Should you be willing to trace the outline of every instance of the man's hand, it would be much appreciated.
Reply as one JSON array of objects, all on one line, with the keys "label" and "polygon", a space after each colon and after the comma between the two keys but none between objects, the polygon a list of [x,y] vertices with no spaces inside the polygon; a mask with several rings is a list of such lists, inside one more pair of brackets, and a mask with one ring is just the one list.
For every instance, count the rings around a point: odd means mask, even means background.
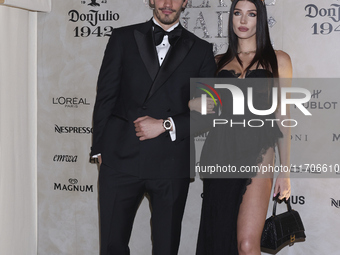
[{"label": "man's hand", "polygon": [[161,119],[155,119],[151,117],[147,116],[145,116],[137,119],[133,122],[135,126],[136,136],[140,138],[138,139],[141,141],[154,138],[165,132],[165,130],[163,126],[163,120]]},{"label": "man's hand", "polygon": [[97,159],[98,158],[99,167],[100,167],[102,163],[102,159],[101,155],[98,155]]}]

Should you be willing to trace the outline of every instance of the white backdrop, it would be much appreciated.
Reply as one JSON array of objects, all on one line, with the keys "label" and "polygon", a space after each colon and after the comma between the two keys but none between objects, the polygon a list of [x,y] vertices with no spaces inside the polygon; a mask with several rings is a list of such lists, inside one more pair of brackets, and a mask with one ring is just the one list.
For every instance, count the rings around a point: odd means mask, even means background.
[{"label": "white backdrop", "polygon": [[[51,1],[49,0],[0,0],[0,4],[4,4],[5,5],[28,10],[35,11],[49,12],[51,9]],[[33,27],[36,28],[36,26]]]},{"label": "white backdrop", "polygon": [[13,255],[26,255],[37,254],[37,15],[36,11],[49,11],[51,0],[0,0],[0,32],[1,36],[0,53],[0,163],[0,254]]},{"label": "white backdrop", "polygon": [[37,81],[36,76],[37,68],[36,53],[37,33],[37,13],[30,12],[23,10],[0,5],[0,80],[0,255],[37,254],[37,166],[36,161],[37,155]]},{"label": "white backdrop", "polygon": [[[97,1],[91,5],[91,0],[53,0],[52,12],[48,14],[39,14],[38,21],[38,189],[38,254],[98,254],[97,166],[89,161],[89,150],[91,142],[91,121],[94,102],[97,76],[109,34],[112,28],[145,21],[151,18],[153,12],[140,0],[113,1],[107,0]],[[335,0],[267,0],[272,40],[275,48],[284,50],[291,55],[295,78],[320,78],[320,83],[309,88],[313,93],[312,101],[318,106],[310,109],[314,117],[311,125],[302,125],[292,131],[292,164],[322,163],[333,164],[340,163],[335,153],[339,151],[340,129],[338,103],[337,95],[340,91],[338,87],[323,87],[325,79],[339,77],[340,64],[339,59],[340,52],[338,45],[340,35],[339,2]],[[338,254],[337,239],[340,234],[339,211],[339,179],[306,178],[292,178],[292,196],[293,208],[299,211],[305,224],[307,241],[282,250],[279,254]],[[182,24],[198,36],[215,44],[215,53],[222,53],[226,48],[227,20],[230,0],[191,0],[181,18]],[[194,254],[200,213],[202,182],[197,179],[191,185],[183,223],[182,239],[179,254]],[[147,200],[144,199],[137,214],[131,240],[131,254],[151,255],[150,213]],[[328,101],[333,107],[328,109],[324,107]],[[326,118],[322,123],[317,116],[322,116]]]}]

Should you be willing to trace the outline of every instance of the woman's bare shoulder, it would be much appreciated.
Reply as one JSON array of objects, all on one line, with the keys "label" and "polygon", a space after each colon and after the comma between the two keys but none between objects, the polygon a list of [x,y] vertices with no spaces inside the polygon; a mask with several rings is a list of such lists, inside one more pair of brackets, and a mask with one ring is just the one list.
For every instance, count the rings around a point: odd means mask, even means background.
[{"label": "woman's bare shoulder", "polygon": [[286,64],[291,63],[291,59],[289,55],[285,52],[281,50],[275,50],[276,55],[278,62],[279,67],[281,63],[282,64]]},{"label": "woman's bare shoulder", "polygon": [[292,64],[290,56],[285,52],[281,50],[277,50],[275,51],[276,55],[278,64],[279,77],[286,78],[290,78],[292,75]]}]

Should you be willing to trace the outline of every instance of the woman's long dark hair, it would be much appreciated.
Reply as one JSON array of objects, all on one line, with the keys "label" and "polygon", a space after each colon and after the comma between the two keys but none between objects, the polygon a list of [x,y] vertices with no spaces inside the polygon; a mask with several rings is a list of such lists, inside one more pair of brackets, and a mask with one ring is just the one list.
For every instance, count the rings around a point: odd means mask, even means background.
[{"label": "woman's long dark hair", "polygon": [[234,12],[236,4],[240,1],[247,1],[252,2],[255,6],[257,10],[256,38],[256,51],[255,55],[253,59],[245,71],[248,71],[256,62],[257,64],[256,68],[261,67],[270,71],[273,73],[274,77],[278,77],[278,67],[276,55],[274,50],[271,44],[268,25],[266,7],[261,0],[234,0],[231,5],[229,18],[228,31],[228,40],[229,44],[227,52],[218,60],[217,67],[217,73],[227,64],[235,58],[236,58],[242,67],[242,62],[238,55],[238,38],[233,29],[233,20]]}]

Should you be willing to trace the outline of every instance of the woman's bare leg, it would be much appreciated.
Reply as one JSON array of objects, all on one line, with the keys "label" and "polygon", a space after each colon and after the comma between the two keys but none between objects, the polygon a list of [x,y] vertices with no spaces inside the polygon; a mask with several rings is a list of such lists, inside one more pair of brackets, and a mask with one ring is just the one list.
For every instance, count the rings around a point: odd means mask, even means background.
[{"label": "woman's bare leg", "polygon": [[[237,225],[237,235],[239,255],[260,255],[261,253],[260,243],[262,232],[266,217],[273,182],[272,173],[266,177],[268,178],[258,177],[252,178],[252,183],[248,186],[243,198],[239,211]],[[274,152],[273,148],[269,148],[263,157],[262,165],[273,165],[274,157]]]}]

